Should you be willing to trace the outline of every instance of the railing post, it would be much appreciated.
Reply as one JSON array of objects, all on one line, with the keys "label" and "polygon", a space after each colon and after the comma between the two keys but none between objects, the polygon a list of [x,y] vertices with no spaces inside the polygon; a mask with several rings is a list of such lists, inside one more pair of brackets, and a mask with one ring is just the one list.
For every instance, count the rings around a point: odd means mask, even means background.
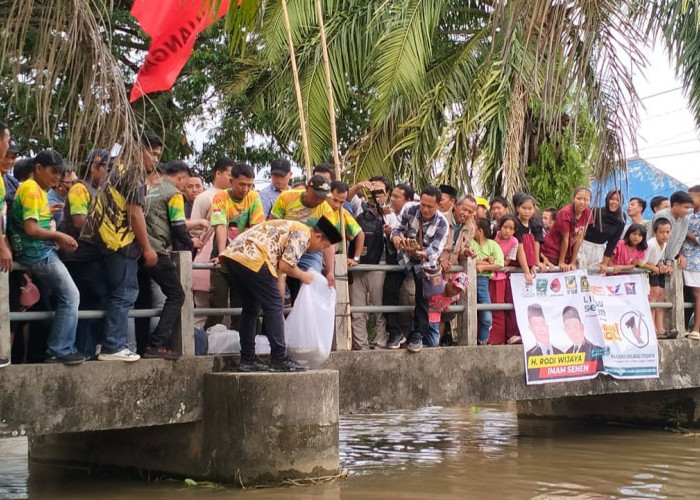
[{"label": "railing post", "polygon": [[469,258],[463,261],[469,281],[469,285],[460,302],[464,307],[464,311],[460,314],[459,329],[459,333],[457,336],[457,345],[477,345],[478,327],[478,323],[476,307],[477,302],[476,281],[476,260]]},{"label": "railing post", "polygon": [[686,333],[684,301],[684,292],[682,271],[678,266],[677,262],[674,262],[673,269],[669,285],[665,290],[665,300],[672,303],[668,320],[668,326],[670,331],[678,332],[679,335]]},{"label": "railing post", "polygon": [[339,351],[350,351],[352,346],[350,308],[347,264],[346,255],[335,255],[335,262],[336,289],[337,299],[336,305],[335,338],[335,349]]},{"label": "railing post", "polygon": [[192,256],[191,252],[185,251],[172,252],[172,256],[185,296],[185,300],[181,310],[180,320],[173,341],[173,349],[179,352],[184,356],[194,356],[194,308],[192,292]]},{"label": "railing post", "polygon": [[9,273],[4,272],[0,272],[0,357],[10,359],[11,357],[11,347],[10,312]]}]

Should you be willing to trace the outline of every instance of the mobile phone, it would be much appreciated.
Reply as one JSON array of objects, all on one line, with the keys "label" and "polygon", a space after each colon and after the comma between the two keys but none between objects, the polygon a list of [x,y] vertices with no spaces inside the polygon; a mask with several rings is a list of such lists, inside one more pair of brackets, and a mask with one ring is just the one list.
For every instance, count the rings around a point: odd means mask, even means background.
[{"label": "mobile phone", "polygon": [[411,238],[407,240],[407,246],[412,249],[416,249],[418,248],[418,244],[416,239],[415,238]]}]

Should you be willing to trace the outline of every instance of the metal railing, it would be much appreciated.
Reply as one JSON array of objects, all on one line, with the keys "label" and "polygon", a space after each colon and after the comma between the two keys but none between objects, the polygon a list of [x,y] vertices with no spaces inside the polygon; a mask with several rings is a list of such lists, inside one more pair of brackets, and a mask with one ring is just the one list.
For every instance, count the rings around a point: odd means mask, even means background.
[{"label": "metal railing", "polygon": [[[476,344],[477,326],[477,315],[469,312],[488,311],[509,311],[514,309],[513,304],[507,303],[477,304],[476,299],[476,269],[475,262],[469,259],[466,266],[452,266],[451,272],[463,271],[468,274],[470,284],[466,292],[462,294],[460,302],[450,307],[450,312],[458,313],[460,319],[458,337],[461,344]],[[241,308],[194,308],[191,294],[186,294],[186,299],[182,309],[178,334],[174,341],[174,347],[186,355],[194,355],[194,317],[212,316],[239,316],[242,312]],[[7,273],[0,273],[0,358],[9,355],[10,343],[10,321],[28,321],[51,320],[55,314],[51,311],[31,311],[9,312],[9,286]],[[667,300],[663,302],[651,302],[650,307],[670,309],[669,324],[672,330],[684,331],[684,309],[693,307],[694,303],[684,302],[682,277],[680,270],[674,269],[670,285],[667,289]],[[368,305],[356,306],[350,305],[347,296],[338,293],[337,322],[349,321],[348,316],[353,313],[411,313],[415,305]],[[174,252],[173,257],[184,290],[192,290],[192,270],[208,270],[220,268],[212,263],[192,263],[190,252]],[[377,271],[392,272],[404,271],[401,266],[382,264],[373,265],[361,264],[347,268],[344,257],[336,256],[336,276],[342,280],[348,273]],[[135,309],[128,312],[130,318],[147,318],[160,316],[162,310],[157,308]],[[105,311],[81,310],[78,314],[78,319],[99,319],[105,316]],[[347,342],[338,331],[343,329],[336,328],[336,344],[341,351]],[[522,272],[519,267],[505,267],[501,271],[514,273]],[[26,270],[23,266],[16,264],[14,270]],[[286,308],[285,314],[292,309]]]}]

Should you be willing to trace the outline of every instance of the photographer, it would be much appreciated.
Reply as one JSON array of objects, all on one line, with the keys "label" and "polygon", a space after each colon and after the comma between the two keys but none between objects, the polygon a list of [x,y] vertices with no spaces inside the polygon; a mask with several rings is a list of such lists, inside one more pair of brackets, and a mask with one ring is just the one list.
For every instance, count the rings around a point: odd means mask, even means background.
[{"label": "photographer", "polygon": [[[423,279],[421,271],[423,266],[434,268],[444,248],[448,232],[448,222],[438,209],[441,198],[441,191],[436,186],[428,186],[422,190],[419,204],[405,208],[401,214],[398,227],[391,231],[391,241],[398,251],[398,261],[407,274],[412,274],[416,289],[413,328],[409,339],[408,350],[412,352],[419,352],[423,345],[423,337],[428,334],[428,303],[429,297],[424,296],[423,289]],[[401,341],[392,334],[389,345],[397,344]]]}]

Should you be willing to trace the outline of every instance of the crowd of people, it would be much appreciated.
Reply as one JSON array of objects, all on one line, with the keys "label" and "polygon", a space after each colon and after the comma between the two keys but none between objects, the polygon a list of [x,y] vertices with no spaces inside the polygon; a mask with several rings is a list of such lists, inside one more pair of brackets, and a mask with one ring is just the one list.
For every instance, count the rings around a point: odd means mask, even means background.
[{"label": "crowd of people", "polygon": [[[285,354],[283,304],[294,301],[302,284],[313,280],[314,272],[325,274],[330,287],[336,286],[335,260],[345,236],[351,306],[413,304],[413,314],[376,313],[370,329],[367,313],[352,312],[352,349],[399,349],[404,343],[410,352],[453,343],[455,315],[449,308],[468,287],[467,275],[450,269],[475,259],[477,303],[512,303],[508,272],[522,272],[530,283],[537,272],[567,271],[579,268],[617,274],[637,268],[649,274],[650,300],[660,302],[675,261],[682,270],[688,293],[700,304],[700,186],[650,200],[653,220],[644,220],[645,199],[630,198],[625,217],[621,190],[611,190],[600,207],[591,207],[592,193],[587,187],[576,188],[567,206],[542,208],[529,193],[517,193],[510,201],[498,195],[488,200],[461,193],[452,185],[426,186],[418,192],[407,182],[394,183],[379,175],[351,186],[336,178],[332,164],[317,164],[307,181],[290,187],[292,164],[282,157],[270,163],[270,185],[256,192],[253,167],[223,156],[213,166],[210,187],[182,161],[159,162],[164,142],[154,133],[144,132],[141,139],[143,170],[121,164],[105,149],[93,149],[77,173],[65,163],[58,151],[46,150],[29,159],[16,160],[20,153],[6,124],[0,122],[1,220],[7,237],[0,239],[0,270],[12,271],[14,260],[27,270],[10,273],[10,310],[43,309],[56,312],[51,322],[12,322],[13,362],[81,363],[86,360],[135,362],[141,358],[177,359],[180,355],[172,345],[185,295],[191,293],[196,308],[243,307],[241,317],[196,316],[196,328],[206,329],[223,322],[240,333],[242,371],[296,371],[304,368]],[[510,344],[522,342],[513,311],[479,311],[478,316],[478,344]],[[171,255],[173,251],[192,251],[195,262],[214,262],[215,269],[193,269],[193,290],[183,290]],[[140,319],[129,329],[128,314],[131,308],[163,307],[158,320]],[[255,335],[262,331],[271,341],[270,365],[255,356]],[[394,264],[403,270],[351,270],[356,264]],[[658,337],[667,337],[663,309],[653,310]],[[104,319],[77,319],[80,310],[105,310]],[[700,340],[699,313],[687,337]]]}]

